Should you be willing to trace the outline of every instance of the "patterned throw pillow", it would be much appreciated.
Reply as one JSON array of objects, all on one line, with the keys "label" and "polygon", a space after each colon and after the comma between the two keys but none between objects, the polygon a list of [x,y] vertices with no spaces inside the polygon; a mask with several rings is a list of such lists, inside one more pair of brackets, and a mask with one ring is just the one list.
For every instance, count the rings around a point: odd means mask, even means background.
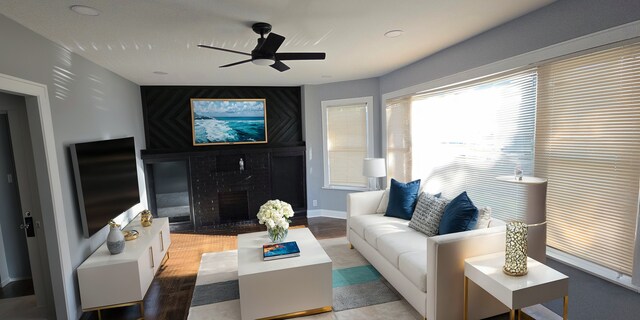
[{"label": "patterned throw pillow", "polygon": [[432,195],[425,192],[422,192],[419,197],[412,217],[409,223],[409,227],[423,233],[429,237],[437,235],[438,233],[440,221],[446,207],[449,202],[449,200]]}]

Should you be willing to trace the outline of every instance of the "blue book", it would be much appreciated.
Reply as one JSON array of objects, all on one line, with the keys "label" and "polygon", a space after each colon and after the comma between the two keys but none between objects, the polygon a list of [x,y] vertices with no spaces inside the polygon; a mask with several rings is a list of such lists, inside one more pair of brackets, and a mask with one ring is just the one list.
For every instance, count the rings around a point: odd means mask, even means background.
[{"label": "blue book", "polygon": [[279,259],[284,258],[295,257],[300,255],[300,251],[298,245],[294,240],[290,242],[279,243],[273,244],[267,244],[263,245],[263,260],[265,261]]}]

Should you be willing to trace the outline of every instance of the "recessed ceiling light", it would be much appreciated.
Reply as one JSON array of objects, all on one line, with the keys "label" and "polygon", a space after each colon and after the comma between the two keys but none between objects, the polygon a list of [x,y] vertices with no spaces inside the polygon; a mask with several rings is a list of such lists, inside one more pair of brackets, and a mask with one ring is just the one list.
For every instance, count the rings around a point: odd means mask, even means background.
[{"label": "recessed ceiling light", "polygon": [[70,5],[70,10],[82,15],[93,16],[98,16],[100,13],[100,11],[92,7],[81,5],[72,5],[71,7]]},{"label": "recessed ceiling light", "polygon": [[401,36],[404,32],[403,30],[397,29],[396,30],[392,30],[388,31],[384,34],[384,36],[389,38],[393,38]]},{"label": "recessed ceiling light", "polygon": [[159,71],[154,71],[153,73],[157,75],[168,75],[168,74],[167,72]]},{"label": "recessed ceiling light", "polygon": [[323,75],[320,77],[325,78],[332,78],[332,76],[330,75]]}]

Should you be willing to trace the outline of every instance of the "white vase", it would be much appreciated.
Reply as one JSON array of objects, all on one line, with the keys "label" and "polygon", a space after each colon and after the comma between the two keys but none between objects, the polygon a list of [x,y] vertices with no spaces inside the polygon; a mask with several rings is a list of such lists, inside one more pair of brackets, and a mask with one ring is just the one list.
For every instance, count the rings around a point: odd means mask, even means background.
[{"label": "white vase", "polygon": [[108,249],[112,255],[121,253],[124,249],[125,245],[125,239],[119,225],[115,224],[110,224],[110,231],[107,238],[107,245]]}]

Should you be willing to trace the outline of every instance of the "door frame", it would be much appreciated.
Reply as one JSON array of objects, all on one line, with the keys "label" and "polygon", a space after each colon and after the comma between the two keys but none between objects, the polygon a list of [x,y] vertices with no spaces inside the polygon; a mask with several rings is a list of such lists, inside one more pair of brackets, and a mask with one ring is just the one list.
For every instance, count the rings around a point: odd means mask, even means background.
[{"label": "door frame", "polygon": [[76,308],[73,280],[73,273],[63,204],[62,187],[55,143],[51,110],[48,94],[48,90],[46,85],[33,82],[0,73],[0,90],[10,94],[25,96],[27,110],[36,110],[37,123],[30,121],[29,129],[31,133],[41,207],[42,211],[43,227],[47,249],[49,272],[53,294],[52,299],[48,299],[48,309],[55,308],[55,315],[57,319],[68,319],[71,310]]}]

